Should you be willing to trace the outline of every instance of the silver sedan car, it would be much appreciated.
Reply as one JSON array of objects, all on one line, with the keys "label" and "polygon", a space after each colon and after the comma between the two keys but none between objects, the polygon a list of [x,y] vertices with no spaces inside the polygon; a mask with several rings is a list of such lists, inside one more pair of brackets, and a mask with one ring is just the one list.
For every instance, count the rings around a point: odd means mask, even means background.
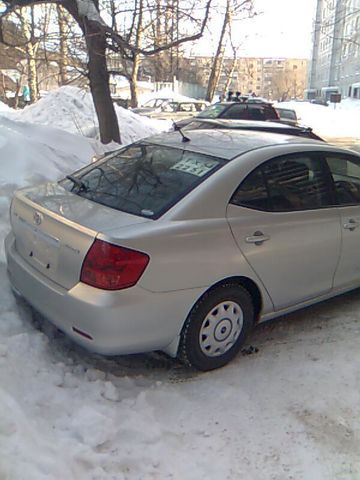
[{"label": "silver sedan car", "polygon": [[55,183],[19,190],[14,196],[11,207],[11,231],[6,240],[8,273],[14,290],[70,337],[90,350],[107,355],[161,350],[200,370],[209,370],[223,366],[235,356],[255,324],[344,292],[360,285],[360,155],[314,140],[268,132],[200,129],[184,133],[180,131],[155,136],[122,148]]}]

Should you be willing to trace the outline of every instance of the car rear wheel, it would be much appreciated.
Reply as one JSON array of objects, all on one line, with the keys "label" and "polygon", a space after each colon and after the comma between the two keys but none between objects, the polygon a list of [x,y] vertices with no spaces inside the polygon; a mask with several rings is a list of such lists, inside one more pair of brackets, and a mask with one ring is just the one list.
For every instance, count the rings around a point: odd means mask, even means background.
[{"label": "car rear wheel", "polygon": [[245,340],[254,323],[254,311],[252,299],[247,290],[235,283],[224,283],[208,291],[200,298],[191,311],[183,327],[178,354],[178,358],[184,363],[197,369],[205,371],[222,367],[235,357]]}]

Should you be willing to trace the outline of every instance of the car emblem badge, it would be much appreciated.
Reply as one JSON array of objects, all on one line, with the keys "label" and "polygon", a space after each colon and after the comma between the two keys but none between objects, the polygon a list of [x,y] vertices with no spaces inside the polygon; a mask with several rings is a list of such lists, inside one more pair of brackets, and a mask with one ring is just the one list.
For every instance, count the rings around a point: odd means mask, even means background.
[{"label": "car emblem badge", "polygon": [[36,211],[35,213],[34,211],[33,218],[34,222],[36,225],[40,225],[41,224],[43,219],[43,215],[40,213]]}]

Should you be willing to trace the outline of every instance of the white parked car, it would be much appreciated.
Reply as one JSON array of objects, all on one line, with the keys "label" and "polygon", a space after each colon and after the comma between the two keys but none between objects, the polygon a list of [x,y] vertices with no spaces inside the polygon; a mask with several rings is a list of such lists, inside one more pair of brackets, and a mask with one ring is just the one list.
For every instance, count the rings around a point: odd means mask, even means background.
[{"label": "white parked car", "polygon": [[149,102],[142,107],[132,109],[133,112],[143,116],[156,119],[172,120],[176,121],[191,117],[198,114],[208,107],[209,103],[201,100],[188,100],[184,101],[172,100],[157,99]]},{"label": "white parked car", "polygon": [[11,206],[11,231],[6,239],[7,268],[14,290],[74,340],[89,349],[104,354],[120,354],[161,350],[200,370],[210,370],[224,365],[236,355],[255,324],[317,302],[359,286],[360,282],[360,155],[314,140],[276,133],[225,129],[199,130],[158,135],[125,147],[66,177],[62,181],[16,191]]}]

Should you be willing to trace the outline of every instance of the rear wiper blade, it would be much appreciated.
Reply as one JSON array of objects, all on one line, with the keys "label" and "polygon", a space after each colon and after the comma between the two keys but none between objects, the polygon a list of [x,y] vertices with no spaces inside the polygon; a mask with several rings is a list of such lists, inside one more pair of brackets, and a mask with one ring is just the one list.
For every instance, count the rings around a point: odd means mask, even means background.
[{"label": "rear wiper blade", "polygon": [[66,175],[66,178],[70,180],[78,187],[80,191],[85,191],[85,193],[88,189],[88,188],[84,182],[77,178],[71,175]]}]

